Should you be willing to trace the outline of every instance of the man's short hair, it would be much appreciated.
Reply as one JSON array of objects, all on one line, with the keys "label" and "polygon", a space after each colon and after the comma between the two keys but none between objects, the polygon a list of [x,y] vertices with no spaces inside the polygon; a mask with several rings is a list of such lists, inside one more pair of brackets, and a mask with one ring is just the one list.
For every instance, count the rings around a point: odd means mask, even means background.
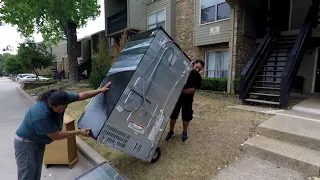
[{"label": "man's short hair", "polygon": [[199,59],[195,60],[194,64],[198,64],[199,62],[204,68],[205,66],[205,62],[203,61],[204,60]]}]

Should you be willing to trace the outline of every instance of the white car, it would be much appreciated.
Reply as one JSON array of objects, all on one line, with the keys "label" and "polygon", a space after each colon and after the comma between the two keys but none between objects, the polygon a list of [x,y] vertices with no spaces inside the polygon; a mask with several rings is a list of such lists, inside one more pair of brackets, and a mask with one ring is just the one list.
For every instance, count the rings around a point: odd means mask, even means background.
[{"label": "white car", "polygon": [[27,76],[35,76],[35,74],[19,74],[17,75],[15,80],[16,80],[18,83],[20,79]]},{"label": "white car", "polygon": [[38,81],[45,81],[50,79],[51,78],[47,78],[42,76],[38,76],[38,77],[35,75],[29,75],[31,76],[26,76],[22,78],[19,79],[19,82],[23,82]]}]

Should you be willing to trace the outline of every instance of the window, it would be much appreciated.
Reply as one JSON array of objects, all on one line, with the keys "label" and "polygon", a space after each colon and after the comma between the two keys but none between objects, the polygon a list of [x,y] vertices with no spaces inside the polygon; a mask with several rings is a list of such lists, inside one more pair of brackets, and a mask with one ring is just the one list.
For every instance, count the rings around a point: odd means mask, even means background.
[{"label": "window", "polygon": [[230,8],[229,4],[227,4],[225,0],[201,0],[201,24],[203,24],[213,22],[219,20],[225,19],[230,17]]},{"label": "window", "polygon": [[206,69],[207,73],[207,77],[214,78],[227,78],[228,76],[228,67],[229,55],[229,51],[215,51],[213,52],[206,52],[206,57],[207,65]]},{"label": "window", "polygon": [[158,11],[149,15],[148,18],[148,29],[151,29],[162,26],[165,30],[166,13],[165,9]]}]

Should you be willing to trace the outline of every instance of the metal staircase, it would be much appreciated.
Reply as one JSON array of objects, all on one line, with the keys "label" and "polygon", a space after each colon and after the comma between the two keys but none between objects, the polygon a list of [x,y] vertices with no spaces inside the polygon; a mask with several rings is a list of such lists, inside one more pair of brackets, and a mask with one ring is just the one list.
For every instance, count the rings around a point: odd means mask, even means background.
[{"label": "metal staircase", "polygon": [[240,81],[240,94],[239,98],[245,103],[249,103],[278,106],[278,107],[283,108],[287,106],[292,83],[298,71],[303,55],[311,37],[312,30],[317,23],[317,16],[319,13],[319,3],[314,3],[310,8],[298,35],[280,35],[284,33],[279,32],[276,28],[269,31],[262,41],[254,54],[249,61],[241,74]]},{"label": "metal staircase", "polygon": [[287,36],[279,35],[272,44],[271,50],[264,60],[263,59],[263,64],[250,89],[247,98],[243,101],[250,102],[261,103],[273,105],[280,105],[280,93],[281,75],[288,60],[290,53],[297,38],[297,35],[293,36]]},{"label": "metal staircase", "polygon": [[84,60],[78,65],[78,72],[80,76],[84,71],[88,70],[87,71],[87,75],[89,78],[91,71],[92,63],[92,59],[90,58],[88,58]]},{"label": "metal staircase", "polygon": [[53,79],[64,79],[65,75],[65,70],[57,71],[55,69]]}]

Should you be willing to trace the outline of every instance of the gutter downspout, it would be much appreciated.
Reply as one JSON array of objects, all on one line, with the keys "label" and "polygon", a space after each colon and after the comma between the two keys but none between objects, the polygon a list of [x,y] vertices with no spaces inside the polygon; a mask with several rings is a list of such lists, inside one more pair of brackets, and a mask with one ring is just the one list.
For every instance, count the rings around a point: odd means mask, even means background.
[{"label": "gutter downspout", "polygon": [[228,80],[228,84],[227,89],[228,93],[234,94],[232,93],[234,93],[232,72],[233,72],[233,65],[235,62],[233,58],[234,50],[235,36],[234,31],[235,33],[235,22],[236,24],[235,16],[237,5],[233,5],[232,11],[232,15],[231,20],[232,18],[231,25],[231,34],[230,32],[231,37],[229,43],[229,61]]}]

